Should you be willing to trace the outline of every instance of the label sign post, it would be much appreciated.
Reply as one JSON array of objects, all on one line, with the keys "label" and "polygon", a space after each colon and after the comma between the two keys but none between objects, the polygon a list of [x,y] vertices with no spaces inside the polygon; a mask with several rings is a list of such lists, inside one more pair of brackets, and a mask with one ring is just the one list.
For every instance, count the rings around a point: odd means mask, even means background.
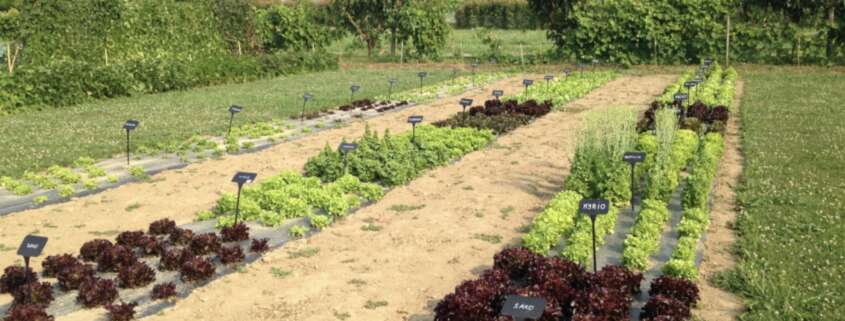
[{"label": "label sign post", "polygon": [[130,163],[130,132],[134,130],[139,126],[140,122],[136,120],[127,120],[123,126],[126,132],[126,153],[127,167]]},{"label": "label sign post", "polygon": [[625,152],[623,155],[623,161],[629,163],[631,166],[631,210],[633,214],[635,208],[634,197],[636,191],[635,172],[635,167],[637,163],[644,162],[646,156],[645,152]]},{"label": "label sign post", "polygon": [[389,82],[388,99],[390,102],[392,95],[392,90],[396,83],[397,83],[397,79],[393,78],[391,78],[387,81]]},{"label": "label sign post", "polygon": [[308,101],[309,101],[313,98],[311,94],[307,92],[303,94],[303,103],[301,113],[300,121],[303,122],[304,122],[305,116],[306,105]]},{"label": "label sign post", "polygon": [[415,133],[415,128],[417,124],[422,122],[423,120],[423,116],[419,115],[413,115],[415,116],[411,116],[407,119],[408,123],[412,124],[412,141],[416,146]]},{"label": "label sign post", "polygon": [[460,105],[462,106],[463,110],[463,112],[466,112],[466,108],[471,105],[472,105],[473,101],[472,99],[466,98],[462,98],[460,101]]},{"label": "label sign post", "polygon": [[523,84],[525,88],[525,94],[527,97],[529,90],[529,88],[532,84],[533,86],[533,80],[529,79],[524,79],[523,82]]},{"label": "label sign post", "polygon": [[452,71],[451,77],[451,81],[455,82],[454,81],[457,76],[459,72],[460,71],[456,68],[453,68]]},{"label": "label sign post", "polygon": [[428,74],[427,72],[420,72],[419,71],[418,76],[420,79],[420,91],[421,95],[423,91],[424,79],[425,78],[426,78]]},{"label": "label sign post", "polygon": [[691,81],[687,81],[684,83],[684,87],[687,89],[687,93],[691,95],[692,94],[691,90],[697,86],[698,84],[699,83],[694,80],[689,80]]},{"label": "label sign post", "polygon": [[243,109],[243,107],[236,105],[231,105],[228,110],[230,114],[230,119],[228,128],[227,132],[227,136],[229,136],[231,132],[232,124],[233,126],[233,121],[235,114],[240,113]]},{"label": "label sign post", "polygon": [[596,244],[595,222],[597,215],[608,213],[610,206],[609,200],[603,199],[582,199],[579,204],[579,212],[589,216],[592,224],[592,243],[593,263],[594,273],[598,272],[597,271]]},{"label": "label sign post", "polygon": [[563,70],[565,76],[569,76],[572,72],[571,68],[565,68],[564,71]]},{"label": "label sign post", "polygon": [[544,313],[546,304],[545,299],[537,297],[528,297],[516,295],[507,295],[500,314],[504,316],[510,316],[514,321],[535,320],[539,320]]},{"label": "label sign post", "polygon": [[245,184],[253,182],[256,179],[257,175],[256,173],[244,172],[237,172],[231,181],[237,183],[238,187],[238,191],[236,203],[236,214],[234,224],[238,224],[239,214],[239,207],[240,199],[242,188]]},{"label": "label sign post", "polygon": [[544,75],[544,80],[545,80],[547,84],[552,80],[554,79],[554,76],[552,75],[546,75],[545,77]]},{"label": "label sign post", "polygon": [[[25,284],[29,285],[31,283],[30,274],[30,258],[40,256],[48,240],[47,237],[32,235],[27,235],[24,239],[16,253],[24,258],[25,266]],[[32,295],[27,295],[24,303],[26,303]]]},{"label": "label sign post", "polygon": [[497,100],[499,100],[500,97],[504,95],[504,94],[503,90],[494,90],[493,89],[492,94],[496,99]]},{"label": "label sign post", "polygon": [[354,100],[354,94],[358,91],[360,90],[360,86],[354,84],[350,86],[350,105]]},{"label": "label sign post", "polygon": [[344,166],[343,165],[344,174],[348,173],[347,172],[348,160],[347,162],[348,156],[348,154],[352,151],[358,148],[358,145],[354,143],[345,143],[345,142],[340,144],[339,149],[343,156],[343,160]]}]

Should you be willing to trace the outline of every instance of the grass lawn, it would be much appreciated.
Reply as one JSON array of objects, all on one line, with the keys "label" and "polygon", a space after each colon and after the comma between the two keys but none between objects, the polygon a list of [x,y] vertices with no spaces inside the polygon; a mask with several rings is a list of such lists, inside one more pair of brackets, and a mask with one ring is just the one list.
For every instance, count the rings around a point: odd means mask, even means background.
[{"label": "grass lawn", "polygon": [[743,147],[746,158],[742,184],[737,194],[743,209],[737,224],[740,237],[738,247],[740,262],[737,269],[721,278],[721,283],[746,297],[749,310],[740,320],[845,320],[845,201],[845,91],[845,74],[831,72],[821,68],[806,69],[792,68],[753,68],[739,73],[746,83],[742,106]]},{"label": "grass lawn", "polygon": [[[520,45],[525,55],[544,53],[555,46],[547,39],[545,30],[509,30],[491,29],[491,35],[502,41],[501,50],[503,54],[516,57],[520,57]],[[482,56],[489,52],[489,47],[482,42],[478,29],[454,29],[447,41],[447,45],[442,54],[444,58],[451,59],[463,56],[465,58]],[[357,58],[351,60],[367,59],[367,48],[352,36],[348,36],[331,45],[329,51],[347,58]],[[390,49],[389,37],[384,37],[378,49],[379,56],[373,60],[396,60],[398,59],[389,57]]]},{"label": "grass lawn", "polygon": [[[139,143],[182,141],[196,134],[224,135],[228,123],[228,106],[235,104],[244,106],[244,111],[236,116],[235,125],[253,121],[262,121],[298,114],[301,109],[303,92],[311,92],[314,98],[306,108],[313,110],[336,106],[348,102],[350,85],[354,83],[362,86],[355,99],[387,93],[389,85],[387,79],[392,76],[399,80],[394,92],[419,87],[418,69],[409,67],[404,69],[361,68],[296,75],[245,83],[198,88],[189,90],[97,101],[74,106],[8,116],[0,118],[0,175],[21,176],[24,170],[38,170],[54,164],[66,165],[82,156],[105,158],[121,152],[125,147],[125,134],[121,127],[127,119],[138,119],[142,124],[133,134],[133,141]],[[427,84],[450,79],[452,70],[426,66],[429,75],[425,80]]]}]

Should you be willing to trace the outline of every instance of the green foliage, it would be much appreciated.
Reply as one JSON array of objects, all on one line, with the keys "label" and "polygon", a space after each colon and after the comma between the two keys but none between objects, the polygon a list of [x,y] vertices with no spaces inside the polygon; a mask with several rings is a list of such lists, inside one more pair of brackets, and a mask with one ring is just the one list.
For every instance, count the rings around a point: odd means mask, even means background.
[{"label": "green foliage", "polygon": [[[583,263],[586,266],[592,266],[591,262],[592,252],[592,228],[590,218],[584,215],[580,215],[577,219],[575,230],[571,234],[567,241],[566,246],[561,253],[562,256],[575,262]],[[612,206],[607,214],[599,215],[596,219],[596,245],[599,249],[605,242],[605,237],[613,232],[618,216],[618,207]]]},{"label": "green foliage", "polygon": [[709,223],[709,213],[707,201],[710,190],[717,171],[724,147],[724,141],[721,135],[717,133],[709,133],[704,138],[701,147],[697,150],[696,158],[692,163],[687,180],[687,187],[684,191],[682,203],[684,207],[683,215],[678,227],[679,238],[670,260],[663,268],[663,273],[672,276],[685,278],[695,281],[698,277],[698,270],[695,264],[697,244],[706,230]]},{"label": "green foliage", "polygon": [[622,161],[622,155],[634,148],[637,136],[635,126],[636,114],[633,110],[625,108],[615,108],[605,111],[588,114],[586,122],[579,135],[570,175],[566,181],[566,189],[575,191],[587,198],[605,198],[616,204],[624,204],[630,200],[630,171],[627,164]]},{"label": "green foliage", "polygon": [[65,184],[73,184],[78,183],[81,179],[81,175],[80,175],[69,168],[55,165],[48,168],[47,172],[54,178],[60,181]]},{"label": "green foliage", "polygon": [[493,73],[478,73],[474,76],[464,76],[456,78],[452,80],[424,86],[425,87],[411,89],[397,93],[393,93],[390,97],[383,95],[376,96],[374,100],[389,100],[410,101],[418,103],[427,102],[442,97],[462,93],[474,87],[487,85],[508,76],[508,74],[499,72]]},{"label": "green foliage", "polygon": [[582,198],[581,195],[573,191],[565,191],[558,194],[549,202],[541,213],[535,217],[529,231],[522,241],[525,247],[536,253],[544,255],[548,255],[549,250],[558,244],[562,238],[566,238],[574,230],[577,216],[579,203]]},{"label": "green foliage", "polygon": [[[387,130],[382,137],[366,128],[363,138],[356,141],[358,148],[347,155],[347,170],[349,174],[357,177],[363,182],[376,182],[389,186],[401,185],[420,175],[423,170],[442,165],[463,155],[486,146],[494,137],[491,131],[466,128],[439,128],[428,125],[423,125],[416,128],[416,144],[412,142],[410,133],[393,136]],[[341,153],[327,146],[320,154],[310,159],[305,166],[306,175],[319,178],[327,182],[335,181],[343,174],[344,162]]]},{"label": "green foliage", "polygon": [[249,0],[210,0],[209,5],[212,13],[216,21],[216,25],[218,32],[226,43],[230,52],[240,54],[248,49],[255,52],[255,39],[256,29],[255,14]]},{"label": "green foliage", "polygon": [[315,228],[319,230],[323,230],[331,224],[333,220],[331,217],[323,215],[309,215],[308,217],[310,225]]},{"label": "green foliage", "polygon": [[305,236],[305,234],[310,230],[306,227],[301,225],[294,225],[289,228],[288,233],[289,237],[295,239],[301,238]]},{"label": "green foliage", "polygon": [[624,248],[622,257],[623,263],[628,269],[643,271],[648,267],[649,258],[659,247],[664,227],[670,217],[666,202],[655,200],[645,200],[642,205],[642,209],[638,214],[634,225],[630,233],[626,238],[624,242]]},{"label": "green foliage", "polygon": [[542,24],[534,15],[526,0],[497,0],[493,1],[471,0],[465,0],[461,6],[455,11],[455,24],[457,28],[468,28],[481,27],[501,29],[533,29],[540,28]]},{"label": "green foliage", "polygon": [[[244,188],[240,202],[240,217],[246,221],[258,221],[267,226],[277,226],[289,219],[310,216],[317,210],[327,214],[317,216],[336,217],[345,215],[350,209],[360,206],[362,200],[373,201],[382,197],[383,193],[380,187],[374,184],[362,183],[355,178],[343,177],[337,181],[341,183],[322,184],[318,178],[306,177],[291,171],[285,171],[265,180],[257,187],[250,187]],[[213,215],[218,217],[218,225],[224,225],[233,219],[236,207],[236,196],[229,194],[223,194],[212,211]],[[203,212],[198,213],[198,219],[209,219],[210,214]]]},{"label": "green foliage", "polygon": [[538,83],[533,86],[526,92],[521,95],[515,95],[503,98],[506,99],[517,99],[521,101],[526,100],[533,99],[539,102],[550,100],[556,108],[562,108],[567,103],[583,96],[597,88],[616,78],[617,74],[613,71],[597,71],[595,72],[582,72],[574,73],[562,78],[557,78],[548,82]]},{"label": "green foliage", "polygon": [[27,184],[14,179],[10,177],[5,176],[0,178],[0,187],[10,191],[17,195],[27,195],[32,193],[32,187]]},{"label": "green foliage", "polygon": [[295,6],[284,5],[280,4],[257,10],[256,17],[258,35],[264,49],[271,51],[279,50],[284,51],[290,50],[297,51],[322,49],[330,42],[329,34],[325,27],[315,22],[310,16],[305,4],[299,4]]},{"label": "green foliage", "polygon": [[439,58],[442,50],[446,47],[446,43],[451,31],[451,27],[444,18],[447,13],[448,6],[445,0],[434,0],[418,1],[412,1],[400,9],[395,19],[397,23],[397,39],[402,42],[410,43],[414,48],[413,56],[421,58]]},{"label": "green foliage", "polygon": [[[302,71],[336,67],[336,59],[319,50],[326,41],[311,43],[309,52],[295,51],[255,55],[241,55],[242,50],[254,54],[259,51],[254,28],[255,13],[245,0],[184,1],[172,0],[125,1],[121,0],[58,0],[26,2],[19,19],[6,19],[8,14],[1,15],[0,26],[15,41],[27,44],[14,75],[0,75],[0,114],[41,105],[62,106],[80,103],[93,98],[105,98],[131,95],[138,92],[151,93],[233,81],[241,81]],[[290,30],[304,22],[298,19],[289,25],[275,25],[280,30]],[[312,28],[307,31],[318,34],[321,30]]]},{"label": "green foliage", "polygon": [[[665,1],[661,0],[561,1],[530,0],[530,4],[535,14],[549,24],[549,38],[556,43],[558,54],[562,57],[587,61],[593,59],[622,64],[696,63],[700,58],[724,56],[725,49],[726,17],[732,16],[731,61],[763,63],[825,63],[845,61],[845,47],[840,36],[841,28],[826,26],[826,11],[808,9],[798,15],[805,18],[801,23],[794,23],[780,10],[774,10],[768,5],[752,5],[742,9],[736,4],[747,4],[733,0],[701,1],[679,0]],[[840,24],[845,6],[840,4],[835,22]]]},{"label": "green foliage", "polygon": [[137,179],[141,180],[145,180],[149,178],[149,176],[144,168],[140,166],[131,166],[128,171],[131,176]]}]

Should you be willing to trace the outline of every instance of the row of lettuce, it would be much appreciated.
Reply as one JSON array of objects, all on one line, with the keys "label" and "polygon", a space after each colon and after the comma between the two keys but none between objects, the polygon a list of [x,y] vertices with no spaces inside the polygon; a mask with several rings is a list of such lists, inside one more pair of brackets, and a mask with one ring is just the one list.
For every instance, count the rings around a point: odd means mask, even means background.
[{"label": "row of lettuce", "polygon": [[[266,138],[270,141],[289,138],[300,133],[294,132],[295,126],[281,119],[245,124],[233,127],[222,143],[215,137],[196,135],[184,141],[163,142],[141,145],[133,148],[133,154],[155,157],[164,154],[174,154],[187,163],[188,155],[192,154],[198,160],[203,160],[209,157],[220,157],[228,153],[234,154],[253,147],[253,139]],[[91,157],[82,157],[69,166],[54,165],[42,172],[26,172],[20,177],[0,176],[0,189],[4,189],[18,196],[25,196],[42,191],[54,190],[62,198],[68,198],[84,190],[92,191],[109,184],[117,183],[120,179],[116,173],[108,173]],[[375,99],[386,101],[390,99],[409,101],[420,103],[432,100],[443,94],[455,94],[477,86],[483,86],[507,77],[508,73],[496,72],[471,74],[425,86],[422,90],[414,89],[396,93],[389,97],[385,95]],[[134,166],[129,169],[129,174],[136,178],[142,178],[146,176],[144,167]],[[48,195],[42,194],[32,199],[35,206],[48,201]],[[313,131],[308,127],[301,128],[301,135]],[[335,125],[332,121],[327,126]]]},{"label": "row of lettuce", "polygon": [[[681,105],[662,105],[658,108],[649,108],[652,125],[646,128],[639,126],[635,109],[617,108],[594,112],[587,115],[578,138],[569,176],[564,187],[534,219],[522,242],[523,248],[510,249],[496,256],[494,267],[480,278],[462,283],[437,306],[435,320],[495,320],[505,295],[514,294],[543,297],[547,303],[542,319],[615,320],[628,320],[631,301],[629,291],[639,292],[639,284],[642,278],[638,272],[652,268],[651,258],[658,250],[671,216],[668,204],[685,179],[682,195],[683,214],[677,227],[678,241],[670,260],[661,268],[664,275],[652,282],[649,299],[640,316],[641,320],[682,320],[690,318],[690,310],[698,300],[696,256],[698,245],[709,222],[708,199],[724,148],[722,133],[704,128],[697,130],[682,128],[685,114]],[[582,268],[590,265],[592,252],[592,225],[589,218],[578,213],[580,200],[588,198],[602,198],[610,201],[611,207],[608,213],[597,218],[595,224],[596,246],[602,247],[606,237],[615,231],[620,208],[627,206],[631,196],[631,183],[642,195],[636,220],[625,240],[622,256],[623,267],[607,266],[596,274],[585,273]],[[715,65],[703,70],[707,77],[701,88],[717,83],[734,85],[736,76],[733,72],[724,73]],[[623,153],[634,150],[645,152],[646,161],[638,165],[632,182],[629,164],[622,161]],[[520,267],[514,272],[514,260],[540,261],[540,267],[528,268]],[[676,91],[694,72],[689,72],[666,91]],[[733,100],[733,87],[728,94],[717,93],[715,101]],[[555,272],[542,272],[554,265]],[[590,305],[585,298],[599,303]],[[614,274],[615,281],[605,280]]]},{"label": "row of lettuce", "polygon": [[[576,262],[588,263],[592,248],[592,232],[589,218],[578,215],[578,204],[582,198],[606,198],[613,204],[609,213],[598,217],[596,221],[597,246],[603,245],[606,236],[615,230],[619,206],[625,206],[631,197],[631,183],[642,192],[642,199],[635,223],[625,240],[622,258],[625,266],[635,270],[646,270],[649,266],[649,259],[658,249],[670,218],[668,204],[683,179],[681,174],[685,169],[688,173],[683,194],[683,218],[678,228],[680,239],[671,259],[664,268],[664,273],[693,280],[697,278],[695,259],[698,242],[707,227],[708,207],[707,200],[724,146],[723,136],[719,132],[695,131],[680,128],[678,111],[673,108],[661,108],[653,110],[654,126],[638,134],[636,126],[636,114],[633,110],[618,108],[588,115],[584,127],[579,135],[570,175],[566,181],[565,190],[557,195],[534,220],[531,228],[523,240],[523,245],[537,253],[547,255],[563,241],[567,245],[558,251],[560,255]],[[623,153],[634,150],[646,152],[646,161],[638,166],[632,183],[628,165],[622,161]],[[716,64],[711,70],[708,78],[724,79]],[[678,90],[674,85],[666,90]],[[689,77],[690,72],[680,78]]]},{"label": "row of lettuce", "polygon": [[[368,129],[358,139],[336,143],[355,143],[357,148],[345,154],[327,143],[325,148],[306,162],[303,174],[292,171],[286,171],[264,180],[257,186],[244,188],[240,205],[240,215],[244,220],[255,221],[267,226],[281,226],[290,219],[306,217],[312,228],[322,229],[362,205],[379,200],[388,188],[409,183],[427,170],[447,164],[471,152],[484,148],[494,140],[497,134],[503,134],[550,112],[553,107],[550,101],[537,102],[532,95],[525,95],[518,100],[491,100],[433,124],[416,126],[415,134],[408,132],[397,134],[386,131],[381,135]],[[568,92],[574,88],[582,95],[608,81],[614,77],[613,72],[598,72],[551,81],[547,86],[560,89],[559,95],[576,98]],[[216,219],[219,227],[230,226],[234,221],[236,198],[233,194],[224,194],[212,209],[197,213],[197,220]],[[288,231],[293,236],[303,235],[301,227],[295,227]]]}]

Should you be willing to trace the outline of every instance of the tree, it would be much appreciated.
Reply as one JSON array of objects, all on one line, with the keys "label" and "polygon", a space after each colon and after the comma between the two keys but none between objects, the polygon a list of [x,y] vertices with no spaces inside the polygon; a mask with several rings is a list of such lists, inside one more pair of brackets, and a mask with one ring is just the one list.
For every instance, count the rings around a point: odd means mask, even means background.
[{"label": "tree", "polygon": [[567,35],[570,29],[576,27],[576,23],[571,17],[572,10],[574,5],[579,0],[528,0],[529,6],[536,16],[540,20],[542,24],[548,27],[547,35],[549,39],[553,41],[559,48],[563,46]]},{"label": "tree", "polygon": [[349,30],[356,34],[366,45],[368,50],[368,56],[372,56],[374,50],[381,36],[387,28],[389,19],[389,6],[393,0],[336,0],[332,2],[330,9],[333,13],[341,18],[341,24]]}]

